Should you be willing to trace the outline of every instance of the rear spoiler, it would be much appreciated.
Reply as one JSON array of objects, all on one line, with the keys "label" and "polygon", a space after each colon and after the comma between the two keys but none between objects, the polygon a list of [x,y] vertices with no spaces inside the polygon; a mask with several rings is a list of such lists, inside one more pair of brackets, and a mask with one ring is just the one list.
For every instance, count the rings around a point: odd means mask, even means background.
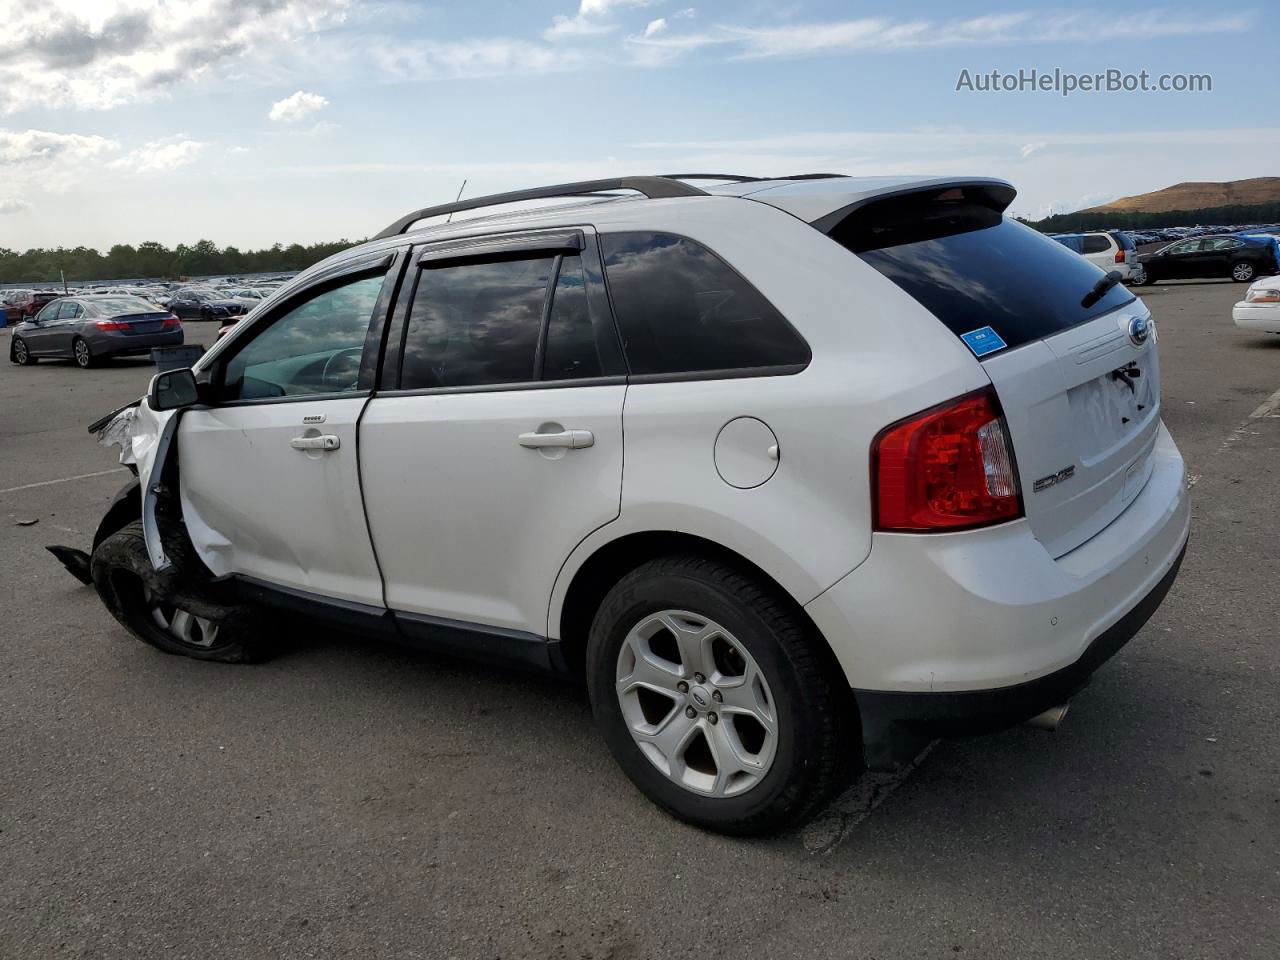
[{"label": "rear spoiler", "polygon": [[1016,196],[1016,189],[1006,181],[993,178],[971,178],[941,179],[905,185],[898,189],[861,197],[810,222],[812,226],[824,233],[828,234],[851,215],[862,209],[908,198],[926,200],[931,194],[941,200],[947,194],[953,191],[962,191],[965,201],[982,205],[997,213],[1003,213]]}]

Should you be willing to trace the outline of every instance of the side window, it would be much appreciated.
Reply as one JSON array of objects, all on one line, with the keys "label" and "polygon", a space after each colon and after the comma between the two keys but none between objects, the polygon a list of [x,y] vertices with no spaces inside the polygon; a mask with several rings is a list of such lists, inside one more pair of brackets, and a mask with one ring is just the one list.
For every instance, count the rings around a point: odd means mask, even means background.
[{"label": "side window", "polygon": [[39,311],[35,316],[36,322],[47,322],[57,318],[62,304],[54,302],[47,305]]},{"label": "side window", "polygon": [[1177,255],[1190,253],[1200,249],[1200,241],[1196,240],[1191,240],[1176,244],[1169,251],[1170,254]]},{"label": "side window", "polygon": [[707,248],[687,238],[661,233],[638,232],[601,235],[600,239],[609,288],[632,375],[678,373],[807,364],[811,353],[801,337],[758,291]]},{"label": "side window", "polygon": [[548,290],[557,258],[549,257],[430,266],[421,269],[409,317],[399,383],[401,389],[413,389],[489,385],[537,380],[535,361]]},{"label": "side window", "polygon": [[57,319],[61,320],[74,319],[80,316],[83,312],[81,307],[73,301],[61,301]]},{"label": "side window", "polygon": [[1111,246],[1109,241],[1105,236],[1093,235],[1088,235],[1083,238],[1083,251],[1085,254],[1100,253],[1109,250]]},{"label": "side window", "polygon": [[365,341],[385,276],[381,274],[352,279],[291,306],[233,356],[227,365],[221,399],[232,400],[355,392]]}]

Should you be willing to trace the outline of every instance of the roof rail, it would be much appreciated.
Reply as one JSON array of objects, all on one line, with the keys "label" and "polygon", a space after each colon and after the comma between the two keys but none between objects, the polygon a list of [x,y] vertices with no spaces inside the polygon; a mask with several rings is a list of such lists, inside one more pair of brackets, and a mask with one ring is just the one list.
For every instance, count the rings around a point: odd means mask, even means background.
[{"label": "roof rail", "polygon": [[402,217],[377,234],[373,239],[382,239],[403,234],[411,225],[420,220],[441,215],[528,200],[585,195],[595,195],[604,190],[633,190],[651,199],[708,195],[705,191],[675,179],[656,176],[635,176],[567,183],[491,195],[419,209]]}]

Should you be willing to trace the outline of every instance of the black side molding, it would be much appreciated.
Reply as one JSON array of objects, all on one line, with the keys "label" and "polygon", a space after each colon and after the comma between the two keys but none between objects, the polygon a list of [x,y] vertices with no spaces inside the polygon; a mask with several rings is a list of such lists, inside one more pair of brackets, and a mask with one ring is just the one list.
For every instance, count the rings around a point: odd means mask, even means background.
[{"label": "black side molding", "polygon": [[287,611],[316,622],[460,658],[554,675],[568,674],[569,669],[558,641],[526,632],[415,613],[410,613],[322,596],[237,574],[234,578],[239,596],[244,602]]}]

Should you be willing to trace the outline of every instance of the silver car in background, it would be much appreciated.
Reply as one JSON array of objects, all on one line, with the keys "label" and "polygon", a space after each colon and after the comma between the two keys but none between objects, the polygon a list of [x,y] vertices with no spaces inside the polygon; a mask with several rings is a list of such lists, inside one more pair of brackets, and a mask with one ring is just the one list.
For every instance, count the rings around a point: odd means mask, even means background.
[{"label": "silver car in background", "polygon": [[185,340],[182,325],[176,316],[148,301],[134,296],[111,294],[96,294],[61,298],[50,302],[33,317],[15,327],[11,336],[10,361],[26,366],[42,358],[70,359],[86,370],[107,357],[146,354],[154,347],[182,345]]}]

